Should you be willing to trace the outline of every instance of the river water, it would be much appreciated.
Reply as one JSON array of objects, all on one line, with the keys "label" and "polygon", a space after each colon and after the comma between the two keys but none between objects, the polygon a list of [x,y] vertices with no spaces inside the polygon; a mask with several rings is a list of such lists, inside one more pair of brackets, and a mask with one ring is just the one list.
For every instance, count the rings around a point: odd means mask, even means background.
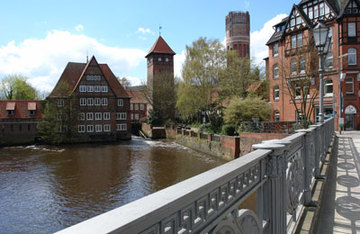
[{"label": "river water", "polygon": [[133,140],[111,145],[86,144],[57,147],[43,146],[12,147],[0,148],[0,233],[51,233],[72,225],[135,200],[224,163],[226,161],[194,151],[170,141],[149,141],[133,136]]}]

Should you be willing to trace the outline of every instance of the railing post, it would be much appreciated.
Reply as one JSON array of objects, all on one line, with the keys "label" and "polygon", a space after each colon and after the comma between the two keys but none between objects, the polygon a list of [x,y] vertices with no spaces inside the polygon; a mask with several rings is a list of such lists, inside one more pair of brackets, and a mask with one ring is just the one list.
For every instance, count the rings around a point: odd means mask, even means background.
[{"label": "railing post", "polygon": [[263,212],[262,216],[268,223],[264,230],[264,234],[282,234],[286,233],[286,203],[286,189],[286,148],[285,144],[282,144],[270,142],[264,142],[260,144],[253,145],[253,149],[269,149],[273,151],[269,156],[266,165],[266,174],[268,177],[268,181],[264,184],[262,196],[264,200],[263,203]]},{"label": "railing post", "polygon": [[302,129],[294,131],[296,132],[305,132],[304,139],[303,157],[302,157],[304,165],[304,181],[303,179],[304,185],[304,205],[308,206],[312,204],[311,199],[311,187],[313,175],[313,171],[315,166],[315,157],[314,140],[315,128],[309,128],[307,129]]}]

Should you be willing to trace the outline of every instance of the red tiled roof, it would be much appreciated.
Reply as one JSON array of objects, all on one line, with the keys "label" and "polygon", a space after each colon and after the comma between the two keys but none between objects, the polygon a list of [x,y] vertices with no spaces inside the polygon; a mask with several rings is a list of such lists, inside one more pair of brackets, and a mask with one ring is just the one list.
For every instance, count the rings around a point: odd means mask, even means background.
[{"label": "red tiled roof", "polygon": [[152,47],[148,53],[145,57],[147,57],[151,54],[153,53],[157,53],[168,54],[175,55],[175,53],[169,46],[161,36],[159,36],[159,37]]},{"label": "red tiled roof", "polygon": [[147,104],[148,102],[147,98],[146,97],[146,91],[144,90],[133,91],[131,90],[127,90],[128,95],[132,97],[131,98],[130,103],[140,103]]},{"label": "red tiled roof", "polygon": [[[40,101],[34,101],[36,100],[28,101],[16,101],[10,100],[12,101],[5,100],[7,101],[1,100],[0,103],[0,119],[38,119],[42,117],[42,112],[40,109]],[[31,110],[34,106],[36,111],[34,115],[29,116],[29,110]],[[14,110],[14,115],[12,115],[8,116],[7,110]],[[30,107],[31,109],[28,108]]]},{"label": "red tiled roof", "polygon": [[[116,97],[129,98],[129,96],[125,90],[119,82],[107,64],[98,64],[94,56],[86,63],[77,63],[69,62],[65,68],[61,76],[52,92],[50,93],[49,97],[53,97],[70,96],[74,92],[80,81],[87,69],[87,68],[91,62],[95,62],[100,68],[103,74],[109,85],[109,88],[112,90]],[[67,93],[63,94],[62,95],[61,88],[64,83],[68,85],[70,89]]]}]

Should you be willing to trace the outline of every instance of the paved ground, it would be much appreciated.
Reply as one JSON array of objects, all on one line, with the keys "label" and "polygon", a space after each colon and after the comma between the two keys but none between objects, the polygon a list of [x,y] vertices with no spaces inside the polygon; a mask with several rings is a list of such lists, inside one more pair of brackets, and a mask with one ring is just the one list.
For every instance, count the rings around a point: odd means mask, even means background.
[{"label": "paved ground", "polygon": [[335,157],[332,157],[328,173],[326,186],[324,191],[322,203],[319,216],[319,220],[318,233],[330,234],[333,233],[349,233],[351,234],[360,233],[360,158],[359,154],[360,150],[360,131],[345,131],[341,135],[337,134],[338,138],[337,144],[334,149],[335,150]]}]

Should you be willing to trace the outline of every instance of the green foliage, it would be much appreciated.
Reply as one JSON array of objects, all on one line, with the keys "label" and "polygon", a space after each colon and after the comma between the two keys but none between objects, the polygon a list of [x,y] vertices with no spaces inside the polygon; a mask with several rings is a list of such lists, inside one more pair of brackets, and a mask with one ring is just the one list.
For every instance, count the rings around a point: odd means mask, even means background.
[{"label": "green foliage", "polygon": [[211,123],[205,123],[207,124],[202,124],[199,126],[199,130],[197,130],[201,133],[206,132],[212,132],[211,127]]},{"label": "green foliage", "polygon": [[223,45],[217,40],[209,40],[205,38],[201,38],[191,44],[193,46],[186,46],[186,56],[182,71],[183,82],[179,83],[176,106],[184,119],[188,118],[197,114],[199,110],[209,110],[211,105],[213,102],[213,96],[214,90],[218,83],[220,70],[224,68],[226,64],[224,63],[226,55]]},{"label": "green foliage", "polygon": [[55,102],[51,102],[47,101],[44,111],[42,120],[41,121],[38,126],[38,129],[41,136],[41,140],[46,143],[51,144],[59,144],[63,142],[64,140],[64,135],[58,132],[58,130],[61,125],[61,121],[57,119],[57,115],[54,113],[57,113],[57,106]]},{"label": "green foliage", "polygon": [[238,125],[244,121],[250,121],[255,118],[257,118],[262,121],[268,120],[271,115],[271,106],[267,102],[256,96],[249,96],[244,99],[240,99],[239,97],[235,97],[231,99],[229,104],[226,108],[224,112],[224,118],[225,122]]},{"label": "green foliage", "polygon": [[1,82],[0,93],[1,93],[0,97],[7,100],[34,100],[39,98],[39,94],[37,90],[28,83],[26,77],[21,75],[11,75],[4,77]]},{"label": "green foliage", "polygon": [[231,51],[227,51],[227,66],[221,70],[219,78],[219,95],[220,101],[235,96],[237,96],[244,99],[247,96],[249,85],[256,81],[259,81],[260,71],[257,67],[253,68],[251,66],[251,60],[247,58],[243,58],[239,57],[237,51],[233,50]]},{"label": "green foliage", "polygon": [[234,136],[236,132],[237,128],[237,125],[233,124],[226,124],[222,126],[222,134],[225,135],[230,136]]},{"label": "green foliage", "polygon": [[161,125],[162,123],[162,122],[159,117],[159,113],[156,110],[152,109],[149,111],[149,115],[147,119],[147,123],[151,125],[158,126],[156,125]]}]

